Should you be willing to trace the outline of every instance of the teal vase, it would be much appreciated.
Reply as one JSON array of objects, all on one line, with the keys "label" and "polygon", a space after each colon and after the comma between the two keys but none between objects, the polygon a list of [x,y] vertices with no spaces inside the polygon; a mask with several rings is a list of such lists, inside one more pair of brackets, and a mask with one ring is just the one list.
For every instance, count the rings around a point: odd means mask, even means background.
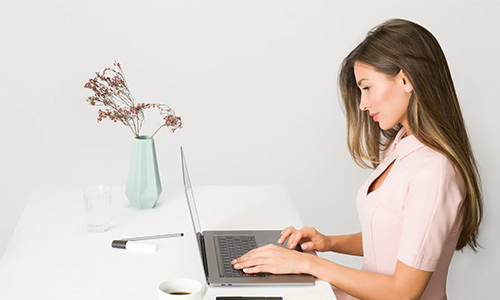
[{"label": "teal vase", "polygon": [[158,168],[154,139],[148,136],[140,136],[134,139],[133,143],[127,183],[125,193],[129,201],[132,206],[140,209],[153,208],[155,205],[162,191],[161,183]]}]

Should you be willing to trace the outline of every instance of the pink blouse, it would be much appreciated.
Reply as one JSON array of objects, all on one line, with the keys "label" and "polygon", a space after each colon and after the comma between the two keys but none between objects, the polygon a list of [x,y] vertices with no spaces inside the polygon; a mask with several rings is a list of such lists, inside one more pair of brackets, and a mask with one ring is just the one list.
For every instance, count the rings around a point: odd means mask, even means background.
[{"label": "pink blouse", "polygon": [[[420,270],[434,272],[420,300],[446,300],[446,279],[449,266],[460,234],[461,224],[461,216],[459,212],[465,196],[466,190],[463,180],[446,157],[424,145],[412,135],[404,138],[405,130],[401,129],[385,155],[384,159],[369,177],[358,193],[357,205],[362,231],[364,260],[362,270],[385,275],[393,275],[398,260],[407,265]],[[382,185],[375,191],[367,193],[371,184],[393,161],[394,163]],[[336,289],[337,299],[356,299]]]}]

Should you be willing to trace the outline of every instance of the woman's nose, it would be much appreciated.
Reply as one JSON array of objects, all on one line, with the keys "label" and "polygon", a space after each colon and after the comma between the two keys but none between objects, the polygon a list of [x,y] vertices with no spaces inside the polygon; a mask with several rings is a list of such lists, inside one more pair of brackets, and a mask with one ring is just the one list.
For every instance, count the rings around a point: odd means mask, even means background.
[{"label": "woman's nose", "polygon": [[359,108],[360,110],[365,111],[369,109],[371,105],[370,105],[368,101],[366,101],[365,97],[361,96]]}]

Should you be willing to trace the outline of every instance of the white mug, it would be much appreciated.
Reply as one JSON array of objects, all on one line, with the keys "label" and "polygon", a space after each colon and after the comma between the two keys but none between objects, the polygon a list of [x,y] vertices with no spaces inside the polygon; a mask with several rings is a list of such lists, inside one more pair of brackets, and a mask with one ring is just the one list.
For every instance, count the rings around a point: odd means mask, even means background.
[{"label": "white mug", "polygon": [[159,300],[170,300],[174,299],[181,300],[200,300],[203,298],[205,291],[205,285],[198,281],[192,279],[182,278],[175,278],[177,279],[172,279],[162,282],[159,286]]}]

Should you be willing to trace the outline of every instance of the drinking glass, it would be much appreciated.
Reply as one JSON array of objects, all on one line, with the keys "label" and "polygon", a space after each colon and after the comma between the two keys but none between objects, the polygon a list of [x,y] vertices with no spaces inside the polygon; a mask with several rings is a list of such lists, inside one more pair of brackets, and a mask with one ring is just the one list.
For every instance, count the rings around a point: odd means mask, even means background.
[{"label": "drinking glass", "polygon": [[87,223],[87,230],[90,232],[104,232],[108,230],[110,226],[111,212],[111,202],[112,188],[108,186],[100,184],[101,185],[95,185],[83,188],[84,203],[85,207],[85,211]]}]

